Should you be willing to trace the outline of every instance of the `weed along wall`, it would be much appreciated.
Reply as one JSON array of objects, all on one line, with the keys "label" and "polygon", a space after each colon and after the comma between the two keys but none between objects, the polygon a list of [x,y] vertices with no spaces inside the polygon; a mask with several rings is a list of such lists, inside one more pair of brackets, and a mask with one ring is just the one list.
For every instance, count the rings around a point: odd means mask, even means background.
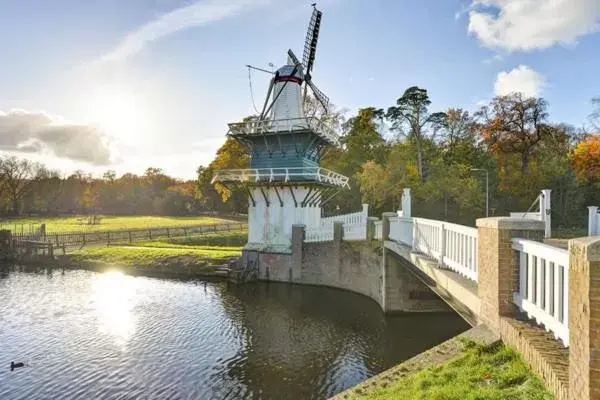
[{"label": "weed along wall", "polygon": [[332,242],[318,243],[304,243],[304,227],[294,225],[290,252],[251,251],[243,250],[243,264],[250,263],[258,267],[258,276],[260,280],[324,286],[339,288],[362,294],[376,301],[385,312],[403,312],[449,311],[449,307],[406,269],[401,265],[397,256],[386,250],[385,258],[380,241],[341,241],[341,235],[337,235]]}]

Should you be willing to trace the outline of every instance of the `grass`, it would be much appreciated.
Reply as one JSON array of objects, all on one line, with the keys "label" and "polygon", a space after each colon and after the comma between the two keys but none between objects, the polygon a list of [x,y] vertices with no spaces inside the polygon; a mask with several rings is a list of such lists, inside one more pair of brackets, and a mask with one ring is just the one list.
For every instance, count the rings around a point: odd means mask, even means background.
[{"label": "grass", "polygon": [[146,228],[156,228],[179,227],[196,225],[228,223],[233,221],[218,218],[208,217],[178,217],[156,216],[100,216],[100,222],[97,224],[88,224],[89,216],[75,216],[71,217],[26,218],[10,220],[0,223],[0,227],[19,230],[22,224],[27,231],[29,225],[38,225],[45,222],[47,232],[56,233],[64,233],[82,231],[92,232],[135,229]]},{"label": "grass", "polygon": [[136,247],[118,246],[115,247],[89,248],[75,251],[67,256],[70,262],[76,265],[114,266],[139,269],[156,269],[175,272],[209,272],[216,269],[215,264],[221,264],[230,258],[240,256],[242,247]]},{"label": "grass", "polygon": [[164,238],[159,241],[149,241],[136,244],[137,246],[146,247],[193,248],[199,246],[221,246],[228,247],[232,246],[237,247],[243,246],[247,241],[247,230],[242,230],[240,231],[227,231],[188,236],[184,237]]},{"label": "grass", "polygon": [[552,229],[552,238],[563,239],[567,239],[588,236],[587,228],[581,227],[570,227],[568,228],[562,227]]},{"label": "grass", "polygon": [[415,400],[522,400],[553,400],[554,396],[547,390],[539,379],[529,369],[516,352],[502,345],[485,348],[472,342],[465,342],[464,354],[457,359],[445,364],[427,369],[394,382],[388,387],[369,394],[352,398],[356,399],[387,400],[392,399]]}]

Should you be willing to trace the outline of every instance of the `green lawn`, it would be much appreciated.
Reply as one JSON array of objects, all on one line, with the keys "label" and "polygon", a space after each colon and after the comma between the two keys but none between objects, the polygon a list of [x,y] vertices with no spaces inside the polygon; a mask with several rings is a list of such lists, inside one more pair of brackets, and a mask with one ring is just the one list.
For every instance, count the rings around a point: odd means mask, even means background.
[{"label": "green lawn", "polygon": [[70,263],[76,265],[80,264],[125,267],[145,269],[154,269],[179,271],[184,270],[202,271],[214,270],[213,264],[221,264],[230,258],[241,256],[241,247],[192,247],[176,248],[136,247],[118,246],[116,247],[88,248],[72,252],[68,256]]},{"label": "green lawn", "polygon": [[243,230],[239,231],[229,231],[205,233],[197,235],[192,235],[184,237],[163,238],[158,241],[150,241],[138,243],[135,245],[145,247],[156,247],[187,248],[201,246],[223,246],[227,247],[231,246],[238,247],[245,245],[247,241],[248,230]]},{"label": "green lawn", "polygon": [[445,364],[431,368],[395,381],[388,387],[369,394],[352,397],[354,399],[389,400],[393,399],[414,400],[476,400],[480,399],[493,400],[551,400],[555,397],[546,389],[541,381],[529,369],[516,352],[501,345],[487,348],[469,342],[465,344],[464,354],[460,358]]},{"label": "green lawn", "polygon": [[552,229],[552,238],[561,238],[568,239],[580,237],[586,237],[588,234],[587,227],[573,227],[567,228],[561,227],[559,228]]},{"label": "green lawn", "polygon": [[45,222],[47,232],[52,233],[61,233],[81,231],[93,232],[134,229],[178,227],[207,224],[216,224],[232,222],[224,219],[208,217],[178,217],[156,216],[100,216],[99,224],[88,224],[89,216],[75,216],[71,217],[29,218],[9,220],[0,222],[0,228],[13,229],[15,226],[18,232],[23,224],[26,231],[29,225],[38,225]]}]

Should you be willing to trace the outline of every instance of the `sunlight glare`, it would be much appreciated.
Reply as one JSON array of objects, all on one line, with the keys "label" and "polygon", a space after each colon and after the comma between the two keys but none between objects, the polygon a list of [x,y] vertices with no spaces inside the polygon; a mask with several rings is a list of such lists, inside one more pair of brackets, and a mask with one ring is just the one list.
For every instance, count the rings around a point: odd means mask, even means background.
[{"label": "sunlight glare", "polygon": [[132,145],[136,140],[140,140],[144,131],[145,117],[140,100],[133,91],[128,90],[114,86],[100,86],[92,93],[86,110],[87,120],[107,134]]},{"label": "sunlight glare", "polygon": [[135,293],[134,280],[119,271],[108,271],[99,275],[93,282],[91,300],[98,314],[101,331],[111,334],[119,344],[124,344],[131,336],[135,330],[135,324],[134,317],[131,312],[133,305],[133,298]]}]

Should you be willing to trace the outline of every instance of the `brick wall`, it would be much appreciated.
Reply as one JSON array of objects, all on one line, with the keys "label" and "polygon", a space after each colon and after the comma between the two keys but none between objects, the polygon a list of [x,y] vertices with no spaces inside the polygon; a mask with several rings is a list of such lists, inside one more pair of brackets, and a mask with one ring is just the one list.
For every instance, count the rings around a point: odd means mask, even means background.
[{"label": "brick wall", "polygon": [[244,251],[244,257],[258,260],[259,268],[259,279],[264,280],[326,286],[344,289],[365,295],[378,303],[385,312],[397,312],[450,311],[449,307],[403,266],[400,258],[390,253],[383,259],[382,241],[358,241],[344,242],[339,238],[333,242],[317,243],[303,243],[303,232],[294,227],[291,253],[276,253]]},{"label": "brick wall", "polygon": [[478,294],[481,300],[480,316],[482,321],[495,331],[500,331],[500,316],[514,316],[517,310],[512,300],[514,292],[518,291],[519,283],[519,268],[516,255],[512,247],[512,238],[524,238],[532,240],[542,240],[544,232],[544,225],[542,221],[527,220],[505,217],[477,219],[478,237]]},{"label": "brick wall", "polygon": [[571,398],[579,400],[600,399],[600,237],[573,239],[569,243],[570,260],[569,273],[569,326],[570,330],[569,369],[569,386]]}]

